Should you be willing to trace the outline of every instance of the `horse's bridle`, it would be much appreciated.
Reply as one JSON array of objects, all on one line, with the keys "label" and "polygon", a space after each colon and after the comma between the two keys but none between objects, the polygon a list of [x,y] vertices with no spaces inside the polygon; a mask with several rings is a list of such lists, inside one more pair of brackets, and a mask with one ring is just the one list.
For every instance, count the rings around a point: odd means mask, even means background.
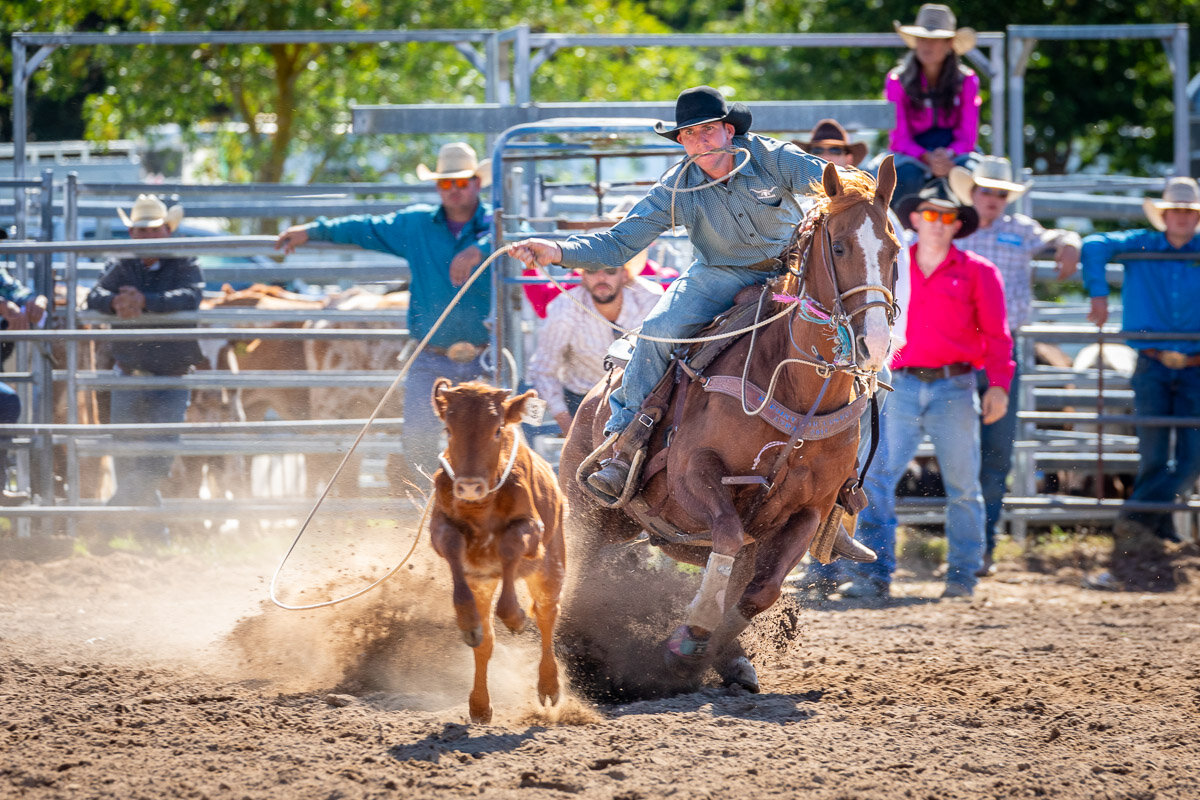
[{"label": "horse's bridle", "polygon": [[[799,279],[798,297],[804,302],[819,310],[829,321],[822,324],[832,325],[837,332],[846,331],[849,352],[845,354],[852,366],[858,363],[857,344],[851,326],[852,317],[876,307],[883,307],[890,326],[894,324],[899,310],[894,297],[894,288],[898,276],[893,269],[891,288],[878,284],[865,283],[841,292],[835,266],[831,235],[828,228],[829,213],[814,208],[797,228],[785,253],[789,271]],[[828,309],[808,292],[807,273],[817,226],[821,228],[821,240],[825,267],[834,292],[833,309]],[[884,299],[869,300],[850,312],[846,311],[844,301],[858,293],[878,291]],[[792,267],[793,263],[799,263],[799,269]]]}]

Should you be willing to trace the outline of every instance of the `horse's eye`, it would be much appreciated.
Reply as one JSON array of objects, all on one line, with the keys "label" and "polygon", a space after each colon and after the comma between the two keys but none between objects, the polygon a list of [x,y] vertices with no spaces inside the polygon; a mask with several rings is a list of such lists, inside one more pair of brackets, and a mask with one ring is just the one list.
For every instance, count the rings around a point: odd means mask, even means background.
[{"label": "horse's eye", "polygon": [[844,245],[840,242],[834,242],[832,248],[835,256],[841,256],[845,254],[845,249]]},{"label": "horse's eye", "polygon": [[501,434],[504,426],[498,426],[494,434],[494,438],[498,440],[501,438]]}]

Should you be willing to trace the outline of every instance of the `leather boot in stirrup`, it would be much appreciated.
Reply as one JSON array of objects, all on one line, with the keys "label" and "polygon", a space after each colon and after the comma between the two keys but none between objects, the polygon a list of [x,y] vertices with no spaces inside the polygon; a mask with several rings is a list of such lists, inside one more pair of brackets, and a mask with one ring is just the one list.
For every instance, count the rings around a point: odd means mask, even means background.
[{"label": "leather boot in stirrup", "polygon": [[616,454],[611,458],[605,461],[601,468],[587,477],[589,486],[614,498],[621,497],[628,481],[631,464],[622,454]]},{"label": "leather boot in stirrup", "polygon": [[874,551],[852,538],[847,531],[844,525],[840,525],[836,538],[832,547],[832,552],[835,556],[859,563],[871,563],[877,560],[877,555]]}]

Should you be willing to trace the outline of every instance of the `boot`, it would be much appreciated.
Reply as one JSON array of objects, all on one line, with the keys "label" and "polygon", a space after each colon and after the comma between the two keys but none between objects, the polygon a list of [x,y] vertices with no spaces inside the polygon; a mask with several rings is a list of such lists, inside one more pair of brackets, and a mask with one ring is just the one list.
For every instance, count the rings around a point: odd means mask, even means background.
[{"label": "boot", "polygon": [[606,460],[600,469],[588,476],[587,481],[589,486],[614,498],[619,498],[623,494],[631,468],[631,462],[621,453],[617,453],[611,458]]},{"label": "boot", "polygon": [[840,525],[838,532],[832,548],[833,555],[850,561],[862,563],[871,563],[877,560],[877,556],[874,551],[852,538],[847,531],[844,525]]},{"label": "boot", "polygon": [[0,506],[7,507],[14,507],[23,505],[29,502],[31,498],[30,493],[23,491],[15,491],[4,489],[0,491]]}]

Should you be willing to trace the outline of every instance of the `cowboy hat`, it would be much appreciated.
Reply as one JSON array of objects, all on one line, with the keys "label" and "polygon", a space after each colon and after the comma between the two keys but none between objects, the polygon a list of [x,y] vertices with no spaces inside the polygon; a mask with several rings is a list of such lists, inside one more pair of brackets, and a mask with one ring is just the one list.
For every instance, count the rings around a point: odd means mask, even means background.
[{"label": "cowboy hat", "polygon": [[858,165],[867,154],[867,145],[862,142],[851,143],[848,135],[844,128],[835,120],[827,118],[819,121],[813,129],[807,142],[792,140],[796,145],[807,152],[812,152],[813,145],[827,148],[831,146],[839,146],[846,150],[851,156],[851,165]]},{"label": "cowboy hat", "polygon": [[902,25],[897,21],[893,22],[894,28],[909,49],[916,49],[918,39],[951,39],[954,52],[958,55],[963,55],[975,47],[977,37],[974,29],[968,27],[956,28],[956,18],[952,10],[946,5],[927,3],[920,7],[914,25]]},{"label": "cowboy hat", "polygon": [[[1167,210],[1200,210],[1200,187],[1195,180],[1189,177],[1175,177],[1168,180],[1161,199],[1146,198],[1143,203],[1143,210],[1153,227],[1163,232],[1166,228],[1163,212]],[[1200,231],[1200,221],[1196,228]]]},{"label": "cowboy hat", "polygon": [[419,179],[423,181],[434,181],[442,179],[449,179],[479,177],[482,188],[488,186],[491,180],[491,159],[478,161],[476,153],[470,145],[464,142],[453,142],[442,146],[439,151],[436,164],[436,170],[431,170],[423,164],[418,164],[416,171]]},{"label": "cowboy hat", "polygon": [[991,156],[982,156],[972,172],[961,166],[954,166],[948,176],[950,186],[959,199],[968,204],[972,204],[972,192],[975,187],[989,188],[1008,192],[1008,202],[1012,202],[1018,198],[1028,189],[1028,185],[1017,183],[1012,180],[1012,166],[1007,158]]},{"label": "cowboy hat", "polygon": [[896,212],[905,227],[911,227],[910,214],[923,204],[927,204],[956,212],[961,225],[954,238],[962,238],[971,234],[978,228],[979,220],[978,213],[970,202],[963,203],[950,188],[945,179],[939,179],[929,183],[917,193],[906,196],[897,204]]},{"label": "cowboy hat", "polygon": [[749,130],[752,120],[751,112],[745,104],[738,102],[728,104],[719,90],[704,85],[683,90],[677,98],[675,112],[675,126],[669,129],[666,122],[657,121],[654,127],[655,133],[677,142],[679,133],[684,128],[714,121],[726,122],[734,126],[734,135],[743,135]]},{"label": "cowboy hat", "polygon": [[172,233],[179,227],[184,215],[184,210],[182,206],[177,204],[169,208],[156,196],[151,194],[140,194],[136,199],[129,214],[118,206],[117,213],[126,228],[153,228],[166,225]]}]

